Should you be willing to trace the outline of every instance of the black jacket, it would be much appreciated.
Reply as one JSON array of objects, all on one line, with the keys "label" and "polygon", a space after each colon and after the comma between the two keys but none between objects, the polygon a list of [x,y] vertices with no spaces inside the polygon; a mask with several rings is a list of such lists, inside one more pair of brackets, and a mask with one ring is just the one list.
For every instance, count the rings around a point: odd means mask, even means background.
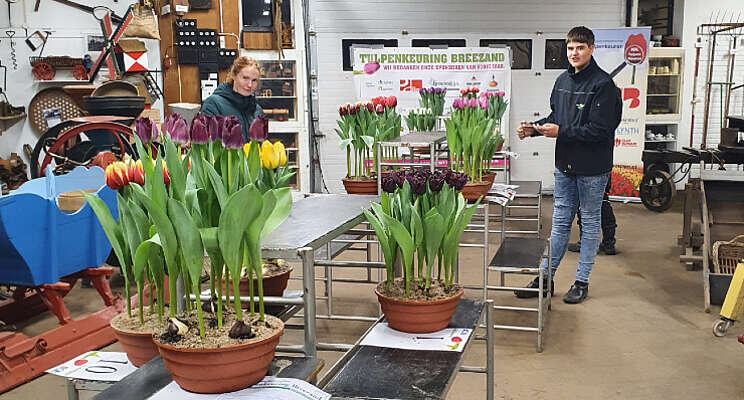
[{"label": "black jacket", "polygon": [[222,83],[216,88],[215,92],[202,102],[201,112],[209,115],[236,116],[242,125],[242,135],[244,141],[248,141],[250,125],[256,117],[263,114],[261,106],[257,104],[255,95],[244,96],[234,91],[231,86],[226,83]]},{"label": "black jacket", "polygon": [[555,165],[562,173],[577,175],[597,175],[612,171],[615,130],[620,123],[622,112],[622,102],[620,92],[609,75],[598,66],[592,57],[589,65],[577,73],[571,66],[557,78],[550,97],[551,114],[547,117],[535,122],[536,124],[553,123],[559,125],[555,151]]}]

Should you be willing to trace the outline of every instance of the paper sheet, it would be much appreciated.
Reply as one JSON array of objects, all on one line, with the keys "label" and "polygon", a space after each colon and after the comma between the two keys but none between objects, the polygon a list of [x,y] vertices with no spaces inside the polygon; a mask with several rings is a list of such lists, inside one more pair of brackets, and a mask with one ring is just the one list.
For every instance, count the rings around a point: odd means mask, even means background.
[{"label": "paper sheet", "polygon": [[83,354],[48,370],[45,372],[69,378],[98,381],[115,382],[119,381],[137,369],[127,358],[125,353],[121,352],[108,352],[92,351]]},{"label": "paper sheet", "polygon": [[461,329],[449,328],[436,332],[424,334],[411,334],[397,331],[389,327],[387,323],[380,323],[375,326],[360,343],[361,345],[381,347],[405,349],[410,350],[447,351],[462,352],[469,337],[472,333],[472,329]]},{"label": "paper sheet", "polygon": [[289,378],[279,378],[266,376],[262,381],[248,388],[233,392],[221,394],[198,394],[189,392],[181,389],[174,381],[150,397],[150,400],[264,400],[268,399],[277,400],[328,400],[331,396],[314,386],[302,380]]}]

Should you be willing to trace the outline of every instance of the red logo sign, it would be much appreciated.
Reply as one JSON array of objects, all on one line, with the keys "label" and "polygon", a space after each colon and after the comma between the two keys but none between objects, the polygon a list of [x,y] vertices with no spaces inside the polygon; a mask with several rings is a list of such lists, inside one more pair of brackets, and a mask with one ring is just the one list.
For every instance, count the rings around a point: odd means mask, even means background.
[{"label": "red logo sign", "polygon": [[622,95],[623,101],[630,100],[629,108],[637,108],[640,104],[640,90],[636,88],[622,88]]},{"label": "red logo sign", "polygon": [[636,35],[630,35],[627,40],[625,46],[625,59],[627,63],[636,65],[643,63],[646,58],[647,46],[645,39],[641,33]]},{"label": "red logo sign", "polygon": [[406,92],[417,91],[422,88],[422,82],[421,78],[416,80],[400,80],[400,86],[399,90],[402,92]]}]

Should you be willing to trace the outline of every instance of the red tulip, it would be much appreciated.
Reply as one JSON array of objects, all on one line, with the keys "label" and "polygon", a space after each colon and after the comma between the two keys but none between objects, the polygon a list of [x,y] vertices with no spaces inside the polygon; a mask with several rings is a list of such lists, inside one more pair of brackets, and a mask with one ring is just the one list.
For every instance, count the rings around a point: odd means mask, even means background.
[{"label": "red tulip", "polygon": [[348,110],[347,110],[346,106],[343,105],[339,107],[339,112],[340,116],[344,116],[348,114]]},{"label": "red tulip", "polygon": [[163,169],[163,178],[165,185],[168,185],[170,183],[170,179],[169,174],[167,167],[167,165],[164,160],[162,163]]},{"label": "red tulip", "polygon": [[365,102],[365,106],[368,112],[374,112],[374,106],[371,102],[367,102],[366,104]]},{"label": "red tulip", "polygon": [[461,89],[460,92],[462,96],[465,96],[468,92],[468,90],[466,89]]},{"label": "red tulip", "polygon": [[128,185],[130,178],[126,164],[120,161],[112,163],[106,168],[105,173],[105,179],[107,186],[114,190],[118,190],[124,186]]},{"label": "red tulip", "polygon": [[144,170],[143,165],[141,160],[137,160],[137,161],[129,164],[128,169],[128,174],[131,181],[136,183],[143,187],[144,183],[145,174]]},{"label": "red tulip", "polygon": [[377,104],[375,108],[375,112],[378,114],[382,114],[384,112],[385,108],[382,104]]},{"label": "red tulip", "polygon": [[395,108],[397,105],[397,100],[396,96],[390,96],[386,98],[385,99],[385,106],[388,108]]}]

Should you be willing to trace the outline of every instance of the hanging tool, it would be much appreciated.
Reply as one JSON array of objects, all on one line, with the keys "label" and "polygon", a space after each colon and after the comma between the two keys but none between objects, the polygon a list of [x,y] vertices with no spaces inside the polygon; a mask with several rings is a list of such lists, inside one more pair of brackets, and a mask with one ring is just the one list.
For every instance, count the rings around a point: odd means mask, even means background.
[{"label": "hanging tool", "polygon": [[26,45],[32,50],[30,51],[35,51],[39,48],[41,48],[39,57],[43,51],[45,45],[48,38],[51,34],[51,31],[46,31],[42,32],[37,30],[30,35],[25,39]]},{"label": "hanging tool", "polygon": [[[78,9],[90,14],[94,14],[94,10],[99,7],[92,7],[72,1],[68,0],[52,0],[59,3]],[[124,19],[111,11],[111,19],[113,23],[121,24]],[[39,6],[40,4],[40,0],[37,0],[35,4],[34,11],[38,11]]]},{"label": "hanging tool", "polygon": [[10,52],[11,62],[14,70],[17,70],[18,68],[16,53],[15,46],[15,42],[13,38],[15,34],[15,30],[7,30],[5,35],[9,38],[10,46]]},{"label": "hanging tool", "polygon": [[7,4],[8,8],[8,27],[12,27],[11,20],[11,4],[13,4],[17,2],[19,0],[5,0]]}]

